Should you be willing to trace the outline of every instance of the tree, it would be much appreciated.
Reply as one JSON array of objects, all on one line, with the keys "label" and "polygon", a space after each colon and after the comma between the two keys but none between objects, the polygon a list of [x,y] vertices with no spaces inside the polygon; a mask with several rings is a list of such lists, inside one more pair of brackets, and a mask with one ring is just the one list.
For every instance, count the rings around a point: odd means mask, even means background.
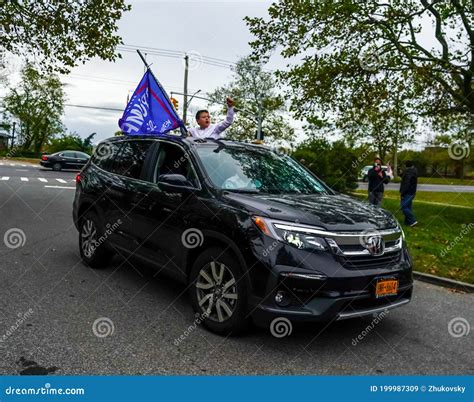
[{"label": "tree", "polygon": [[[368,76],[374,76],[381,72],[397,76],[400,81],[406,79],[412,86],[414,99],[418,101],[419,112],[427,116],[462,115],[465,120],[471,119],[474,114],[474,95],[473,86],[474,64],[474,35],[472,5],[472,0],[395,0],[390,2],[374,0],[317,1],[303,0],[299,1],[283,0],[271,5],[268,11],[270,18],[246,18],[251,31],[257,38],[251,43],[256,58],[268,57],[276,48],[284,58],[298,57],[300,62],[290,66],[289,70],[279,72],[279,76],[291,85],[293,106],[298,105],[297,115],[314,118],[318,106],[325,112],[332,110],[332,105],[366,81]],[[435,45],[426,45],[426,39],[430,34]],[[427,26],[426,21],[431,21],[432,27]]]},{"label": "tree", "polygon": [[68,150],[73,150],[85,152],[91,155],[93,147],[92,144],[92,140],[96,133],[94,132],[84,139],[81,138],[77,133],[69,134],[64,134],[57,138],[51,138],[47,146],[48,153],[54,153],[59,151]]},{"label": "tree", "polygon": [[26,56],[28,61],[47,68],[49,72],[53,71],[66,73],[73,67],[94,57],[112,61],[121,56],[115,53],[116,46],[121,43],[121,38],[114,33],[118,30],[117,22],[121,17],[123,12],[130,10],[131,6],[125,4],[124,0],[82,1],[65,1],[55,0],[37,1],[33,0],[19,1],[3,1],[0,16],[0,29],[3,33],[0,37],[0,49],[4,49],[16,55]]},{"label": "tree", "polygon": [[43,146],[50,137],[64,130],[61,121],[61,117],[63,113],[65,97],[62,84],[57,76],[42,74],[28,64],[22,71],[22,79],[17,88],[12,88],[5,98],[4,103],[5,109],[13,118],[19,122],[19,127],[18,142],[22,151],[32,151],[36,154],[39,154]]},{"label": "tree", "polygon": [[351,149],[341,140],[330,143],[326,138],[314,137],[307,140],[298,146],[292,155],[297,160],[301,162],[331,187],[337,191],[346,192],[357,188],[357,178],[358,170],[354,168],[354,163],[357,159],[357,157],[352,149]]},{"label": "tree", "polygon": [[290,126],[285,117],[286,110],[283,98],[276,93],[275,89],[277,85],[274,77],[271,72],[264,71],[261,65],[251,61],[248,56],[238,61],[235,68],[232,81],[227,85],[216,89],[209,97],[215,103],[222,104],[223,99],[230,95],[234,98],[239,114],[238,118],[226,132],[226,137],[238,140],[250,140],[256,137],[259,104],[261,104],[262,131],[267,142],[282,140],[290,142],[294,139],[294,129]]}]

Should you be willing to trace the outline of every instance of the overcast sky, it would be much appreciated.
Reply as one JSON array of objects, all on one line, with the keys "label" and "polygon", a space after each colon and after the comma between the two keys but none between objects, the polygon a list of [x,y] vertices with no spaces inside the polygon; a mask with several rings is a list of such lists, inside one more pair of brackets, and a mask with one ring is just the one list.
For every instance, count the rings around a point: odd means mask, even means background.
[{"label": "overcast sky", "polygon": [[[271,1],[230,1],[166,0],[146,1],[131,1],[132,10],[124,15],[119,23],[119,32],[125,45],[149,47],[189,52],[195,61],[191,61],[188,86],[190,91],[194,92],[200,89],[204,92],[209,92],[228,81],[232,73],[230,68],[212,66],[199,62],[199,55],[217,58],[234,62],[251,52],[248,43],[252,38],[243,20],[245,16],[265,16]],[[120,52],[124,58],[113,63],[94,59],[72,70],[71,75],[62,77],[62,81],[66,84],[67,104],[106,107],[123,109],[126,103],[127,95],[134,90],[144,72],[143,64],[135,52]],[[114,112],[80,108],[67,106],[64,119],[64,123],[69,131],[74,131],[84,137],[93,132],[97,132],[96,140],[107,138],[118,130],[117,120],[121,117],[121,112]],[[160,56],[148,55],[147,59],[152,65],[152,69],[167,91],[183,92],[184,65],[181,59]],[[193,100],[192,107],[206,106],[205,101]]]}]

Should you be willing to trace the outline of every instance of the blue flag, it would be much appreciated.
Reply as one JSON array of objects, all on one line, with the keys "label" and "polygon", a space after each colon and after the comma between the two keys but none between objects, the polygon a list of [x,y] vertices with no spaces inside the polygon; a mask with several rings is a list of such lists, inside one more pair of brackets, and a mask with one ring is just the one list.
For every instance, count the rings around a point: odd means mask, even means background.
[{"label": "blue flag", "polygon": [[135,91],[126,108],[121,119],[119,119],[119,126],[123,133],[130,135],[143,135],[149,134],[162,135],[170,131],[179,127],[184,127],[184,124],[177,114],[175,110],[171,105],[167,95],[155,79],[150,70],[147,70]]}]

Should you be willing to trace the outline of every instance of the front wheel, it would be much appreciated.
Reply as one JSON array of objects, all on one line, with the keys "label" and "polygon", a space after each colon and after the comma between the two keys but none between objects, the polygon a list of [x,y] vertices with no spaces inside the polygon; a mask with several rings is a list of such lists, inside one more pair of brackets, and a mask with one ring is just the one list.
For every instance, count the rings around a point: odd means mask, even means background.
[{"label": "front wheel", "polygon": [[194,310],[207,328],[216,333],[224,335],[241,332],[247,328],[249,321],[247,314],[247,288],[243,274],[235,256],[218,247],[205,250],[197,259],[193,266],[190,276],[190,295]]},{"label": "front wheel", "polygon": [[79,228],[79,247],[82,260],[89,266],[93,268],[103,268],[107,266],[113,256],[112,252],[105,243],[105,238],[102,231],[100,229],[100,224],[94,212],[88,212],[80,219]]},{"label": "front wheel", "polygon": [[62,167],[60,163],[54,163],[52,167],[52,170],[55,171],[61,171]]}]

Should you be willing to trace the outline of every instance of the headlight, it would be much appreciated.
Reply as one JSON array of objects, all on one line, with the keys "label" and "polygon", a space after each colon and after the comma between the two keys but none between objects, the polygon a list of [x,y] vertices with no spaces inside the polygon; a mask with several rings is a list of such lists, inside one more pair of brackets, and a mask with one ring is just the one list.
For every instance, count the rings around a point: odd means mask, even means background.
[{"label": "headlight", "polygon": [[253,217],[253,221],[262,232],[266,235],[280,241],[299,249],[325,251],[329,249],[327,242],[323,238],[319,237],[312,233],[312,230],[317,231],[322,229],[299,225],[288,222],[274,221],[270,219],[261,217]]}]

